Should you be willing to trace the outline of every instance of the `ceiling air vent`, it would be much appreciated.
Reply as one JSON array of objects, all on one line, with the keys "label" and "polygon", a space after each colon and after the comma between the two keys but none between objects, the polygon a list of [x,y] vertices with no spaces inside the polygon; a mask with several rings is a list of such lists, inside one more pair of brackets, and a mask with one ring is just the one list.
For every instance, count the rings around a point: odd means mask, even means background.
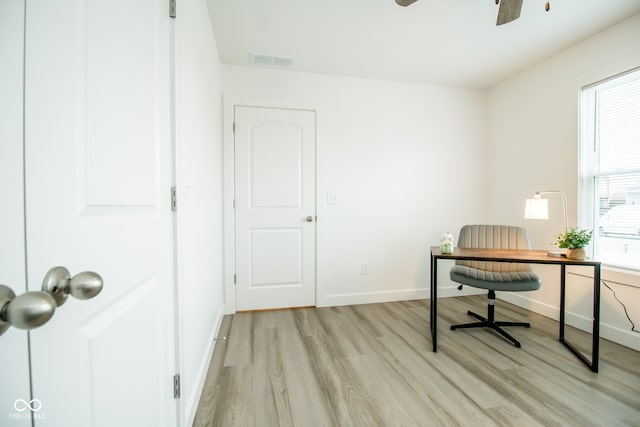
[{"label": "ceiling air vent", "polygon": [[275,66],[284,67],[288,67],[292,66],[293,59],[288,57],[281,57],[263,54],[250,53],[250,61],[252,64],[261,65]]}]

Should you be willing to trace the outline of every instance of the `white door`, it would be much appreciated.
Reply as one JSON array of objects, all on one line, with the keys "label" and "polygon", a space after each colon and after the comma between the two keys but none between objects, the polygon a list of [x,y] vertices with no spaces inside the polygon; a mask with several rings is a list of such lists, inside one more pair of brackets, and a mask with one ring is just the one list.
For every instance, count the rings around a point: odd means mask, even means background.
[{"label": "white door", "polygon": [[[74,274],[87,269],[98,272],[104,279],[104,291],[92,300],[81,301],[70,297],[46,325],[30,332],[32,398],[41,402],[33,414],[36,426],[176,426],[176,413],[172,382],[175,364],[170,193],[171,180],[170,109],[170,22],[166,0],[65,1],[33,0],[26,1],[24,123],[27,287],[38,291],[49,268],[62,265]],[[3,143],[0,155],[3,159],[8,149]],[[16,384],[16,399],[20,391],[22,384]]]},{"label": "white door", "polygon": [[[24,10],[22,1],[0,1],[0,201],[0,284],[8,286],[18,295],[26,291],[25,261],[24,252],[23,174],[22,133],[22,74],[23,52],[23,24]],[[31,400],[29,386],[28,336],[25,331],[9,328],[0,338],[0,425],[14,427],[24,427],[31,426]]]},{"label": "white door", "polygon": [[236,310],[248,310],[306,306],[315,306],[315,224],[316,220],[315,197],[315,111],[235,106],[234,110],[235,136],[236,288]]}]

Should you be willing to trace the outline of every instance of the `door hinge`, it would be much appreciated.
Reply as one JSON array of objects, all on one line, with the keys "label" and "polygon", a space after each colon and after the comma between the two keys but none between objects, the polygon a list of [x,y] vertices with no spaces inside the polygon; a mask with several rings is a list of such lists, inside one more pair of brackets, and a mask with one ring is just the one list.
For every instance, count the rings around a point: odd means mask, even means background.
[{"label": "door hinge", "polygon": [[234,197],[233,202],[233,208],[235,211],[236,207],[236,200]]},{"label": "door hinge", "polygon": [[174,399],[180,398],[180,375],[178,374],[176,375],[174,375],[173,379]]},{"label": "door hinge", "polygon": [[177,189],[174,185],[172,188],[171,186],[171,210],[173,211],[177,211]]},{"label": "door hinge", "polygon": [[176,18],[176,0],[169,0],[170,17],[172,18]]},{"label": "door hinge", "polygon": [[232,130],[235,135],[236,129],[236,125],[234,121],[233,123]]},{"label": "door hinge", "polygon": [[235,273],[234,275],[234,284],[238,283],[237,282],[237,277]]}]

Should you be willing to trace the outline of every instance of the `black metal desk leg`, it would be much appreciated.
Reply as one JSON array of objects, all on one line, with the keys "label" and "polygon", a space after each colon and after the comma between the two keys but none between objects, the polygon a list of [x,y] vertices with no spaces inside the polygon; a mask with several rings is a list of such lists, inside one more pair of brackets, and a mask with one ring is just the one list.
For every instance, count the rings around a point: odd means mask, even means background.
[{"label": "black metal desk leg", "polygon": [[437,352],[437,261],[432,254],[431,257],[431,275],[430,292],[431,296],[430,301],[430,315],[431,323],[430,325],[431,331],[433,352]]},{"label": "black metal desk leg", "polygon": [[593,342],[592,343],[592,357],[591,368],[593,372],[598,372],[599,348],[599,335],[600,313],[600,292],[601,270],[601,266],[597,264],[594,268],[594,280],[593,313],[594,319],[592,335]]},{"label": "black metal desk leg", "polygon": [[565,345],[576,356],[595,373],[598,373],[599,348],[599,333],[600,311],[600,266],[595,264],[594,268],[593,310],[592,339],[592,352],[590,360],[576,347],[565,339],[564,333],[565,329],[566,288],[565,276],[566,270],[565,265],[561,265],[561,271],[562,275],[561,280],[560,322],[559,341]]},{"label": "black metal desk leg", "polygon": [[566,295],[566,267],[563,263],[561,266],[560,264],[561,269],[560,288],[560,308],[559,331],[559,341],[564,342],[565,322],[565,317]]}]

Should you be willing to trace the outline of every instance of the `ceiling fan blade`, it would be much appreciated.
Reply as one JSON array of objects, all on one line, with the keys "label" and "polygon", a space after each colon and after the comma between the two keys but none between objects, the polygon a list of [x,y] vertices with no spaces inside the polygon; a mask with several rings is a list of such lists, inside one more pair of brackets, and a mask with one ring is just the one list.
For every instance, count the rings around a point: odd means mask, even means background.
[{"label": "ceiling fan blade", "polygon": [[418,0],[395,0],[397,4],[404,7],[408,6],[412,4]]},{"label": "ceiling fan blade", "polygon": [[496,25],[502,25],[510,22],[519,18],[520,16],[523,0],[500,0],[497,21]]}]

